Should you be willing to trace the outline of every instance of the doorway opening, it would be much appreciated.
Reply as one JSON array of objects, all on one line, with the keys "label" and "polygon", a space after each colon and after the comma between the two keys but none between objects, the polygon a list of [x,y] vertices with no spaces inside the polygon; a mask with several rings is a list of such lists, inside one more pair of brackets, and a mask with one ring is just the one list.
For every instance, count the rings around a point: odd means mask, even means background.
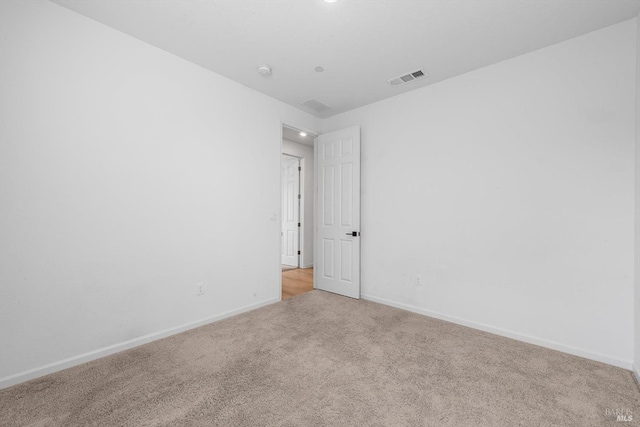
[{"label": "doorway opening", "polygon": [[282,131],[281,186],[281,254],[282,276],[282,301],[313,290],[313,255],[314,245],[313,241],[314,183],[314,140],[317,135],[283,124]]}]

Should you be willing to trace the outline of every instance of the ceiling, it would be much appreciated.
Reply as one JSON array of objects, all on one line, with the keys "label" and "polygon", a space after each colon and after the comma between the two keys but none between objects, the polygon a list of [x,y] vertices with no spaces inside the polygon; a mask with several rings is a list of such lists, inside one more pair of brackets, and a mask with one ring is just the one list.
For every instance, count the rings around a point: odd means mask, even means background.
[{"label": "ceiling", "polygon": [[[635,17],[640,9],[640,0],[339,0],[332,4],[319,0],[52,0],[59,4],[307,112],[323,117],[328,117],[565,40]],[[391,87],[386,80],[423,68],[428,76],[399,87]],[[312,98],[332,108],[322,112],[300,104]],[[273,68],[270,77],[259,76],[257,68],[264,63]],[[324,72],[313,71],[316,66],[324,67]]]},{"label": "ceiling", "polygon": [[305,136],[300,135],[300,131],[289,127],[283,126],[283,139],[310,146],[313,146],[316,135],[311,134],[309,133]]}]

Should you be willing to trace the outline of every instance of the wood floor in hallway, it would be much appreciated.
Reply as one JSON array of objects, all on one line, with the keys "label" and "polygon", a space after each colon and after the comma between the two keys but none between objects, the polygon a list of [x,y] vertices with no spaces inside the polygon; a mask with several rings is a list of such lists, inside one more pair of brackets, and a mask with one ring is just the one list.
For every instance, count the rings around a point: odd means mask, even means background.
[{"label": "wood floor in hallway", "polygon": [[313,290],[313,268],[306,268],[302,269],[297,269],[285,271],[282,272],[282,300],[286,300],[295,296],[300,295]]}]

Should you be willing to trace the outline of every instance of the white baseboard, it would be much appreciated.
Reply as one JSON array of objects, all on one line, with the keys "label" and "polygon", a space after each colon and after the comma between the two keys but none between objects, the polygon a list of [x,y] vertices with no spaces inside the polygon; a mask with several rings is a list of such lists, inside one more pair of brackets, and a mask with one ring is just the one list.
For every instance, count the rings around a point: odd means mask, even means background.
[{"label": "white baseboard", "polygon": [[[398,308],[461,325],[517,340],[582,357],[611,365],[629,370],[633,370],[633,362],[630,360],[619,359],[552,341],[523,334],[516,332],[495,327],[481,323],[460,318],[417,307],[410,305],[389,300],[371,295],[362,294],[361,298],[374,302]],[[638,375],[637,369],[635,374]]]},{"label": "white baseboard", "polygon": [[307,265],[304,265],[300,268],[309,268],[313,267],[313,263],[311,263]]},{"label": "white baseboard", "polygon": [[640,366],[634,364],[633,368],[633,372],[634,374],[639,387],[640,387]]},{"label": "white baseboard", "polygon": [[0,390],[32,379],[33,379],[81,364],[151,342],[160,339],[208,324],[212,323],[246,312],[281,301],[279,297],[273,298],[249,305],[198,321],[136,338],[113,345],[75,356],[46,365],[16,374],[5,377],[0,379]]}]

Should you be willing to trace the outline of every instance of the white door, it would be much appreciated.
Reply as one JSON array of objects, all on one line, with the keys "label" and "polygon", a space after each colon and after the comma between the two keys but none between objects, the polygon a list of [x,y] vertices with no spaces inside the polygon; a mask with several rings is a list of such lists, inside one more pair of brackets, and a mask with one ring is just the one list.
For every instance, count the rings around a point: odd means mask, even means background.
[{"label": "white door", "polygon": [[354,298],[360,298],[360,126],[350,128],[321,135],[316,139],[315,146],[316,172],[316,245],[314,265],[314,284],[316,288]]},{"label": "white door", "polygon": [[299,159],[287,156],[283,156],[282,171],[282,181],[283,185],[282,194],[282,241],[281,245],[282,251],[282,264],[299,267],[299,205],[300,201],[299,196]]}]

